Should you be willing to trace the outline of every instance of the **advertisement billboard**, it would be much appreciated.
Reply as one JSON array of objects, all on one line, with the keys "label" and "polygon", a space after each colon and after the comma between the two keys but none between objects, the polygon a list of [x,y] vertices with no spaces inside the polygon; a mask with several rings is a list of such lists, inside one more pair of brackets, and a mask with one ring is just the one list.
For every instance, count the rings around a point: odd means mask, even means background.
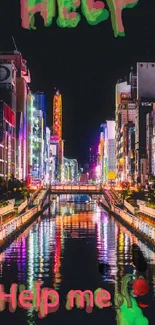
[{"label": "advertisement billboard", "polygon": [[108,180],[115,180],[116,178],[116,172],[108,172]]},{"label": "advertisement billboard", "polygon": [[3,116],[4,112],[3,114],[3,108],[4,106],[2,101],[0,101],[0,142],[3,142],[3,127],[4,129],[3,122]]},{"label": "advertisement billboard", "polygon": [[107,135],[108,139],[115,139],[115,121],[107,121],[107,125],[108,133]]},{"label": "advertisement billboard", "polygon": [[57,154],[57,145],[51,144],[50,147],[50,151],[51,149],[52,156],[56,156]]}]

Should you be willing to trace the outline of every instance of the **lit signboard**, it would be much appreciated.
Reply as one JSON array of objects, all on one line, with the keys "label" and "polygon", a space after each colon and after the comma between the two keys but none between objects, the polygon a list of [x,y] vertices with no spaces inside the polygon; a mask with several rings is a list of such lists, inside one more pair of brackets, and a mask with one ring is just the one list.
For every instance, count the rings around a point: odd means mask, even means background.
[{"label": "lit signboard", "polygon": [[52,156],[56,156],[57,154],[57,146],[53,144],[51,146],[50,144],[51,153],[52,151]]},{"label": "lit signboard", "polygon": [[3,120],[3,104],[4,103],[0,102],[0,142],[3,142],[3,127],[4,129]]},{"label": "lit signboard", "polygon": [[150,106],[151,107],[153,103],[151,102],[141,102],[141,106],[145,106],[146,107]]},{"label": "lit signboard", "polygon": [[108,172],[108,180],[115,180],[116,178],[116,173],[114,172]]}]

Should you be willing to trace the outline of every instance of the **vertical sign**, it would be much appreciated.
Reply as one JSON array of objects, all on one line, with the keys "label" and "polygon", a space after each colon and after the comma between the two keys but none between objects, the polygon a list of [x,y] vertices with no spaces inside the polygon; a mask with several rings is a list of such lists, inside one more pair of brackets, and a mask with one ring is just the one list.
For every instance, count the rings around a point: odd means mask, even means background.
[{"label": "vertical sign", "polygon": [[0,102],[0,142],[3,142],[3,138],[4,124],[3,108],[3,102]]}]

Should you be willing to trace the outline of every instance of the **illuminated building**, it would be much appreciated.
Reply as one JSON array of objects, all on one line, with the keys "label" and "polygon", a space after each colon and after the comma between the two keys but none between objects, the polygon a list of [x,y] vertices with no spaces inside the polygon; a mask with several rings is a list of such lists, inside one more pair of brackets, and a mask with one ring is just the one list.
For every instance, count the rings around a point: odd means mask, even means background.
[{"label": "illuminated building", "polygon": [[127,173],[127,178],[129,182],[134,183],[135,175],[135,124],[132,124],[132,122],[130,126],[129,124],[128,133],[128,156]]},{"label": "illuminated building", "polygon": [[15,154],[16,146],[16,67],[13,60],[13,57],[8,58],[6,55],[1,55],[0,51],[0,101],[1,99],[0,106],[0,175],[6,179],[10,178],[12,172],[15,176],[16,170],[16,152]]},{"label": "illuminated building", "polygon": [[64,172],[63,177],[65,182],[76,181],[78,180],[78,163],[76,159],[68,159],[64,157],[63,164],[63,174]]},{"label": "illuminated building", "polygon": [[103,176],[104,172],[103,174],[104,166],[104,162],[103,158],[104,152],[104,134],[102,129],[102,125],[101,124],[100,131],[100,143],[99,147],[100,161],[100,178],[102,183],[104,181]]},{"label": "illuminated building", "polygon": [[116,172],[115,145],[116,144],[115,137],[115,121],[106,121],[106,123],[101,125],[102,136],[104,140],[104,144],[101,154],[102,152],[101,167],[102,173],[103,173],[101,177],[103,182],[106,183],[110,182],[114,182],[116,178]]},{"label": "illuminated building", "polygon": [[155,162],[154,127],[155,121],[154,117],[155,101],[155,91],[154,87],[155,79],[155,63],[143,63],[137,63],[136,72],[131,72],[129,76],[129,82],[118,82],[116,86],[116,154],[117,176],[117,181],[127,181],[140,183],[145,186],[148,182],[149,176],[154,175],[155,169]]},{"label": "illuminated building", "polygon": [[51,183],[51,179],[50,174],[51,168],[49,168],[53,166],[51,166],[50,151],[50,133],[51,133],[49,128],[47,126],[46,128],[46,144],[45,159],[45,165],[46,169],[45,170],[45,174],[44,178],[45,184],[49,184]]},{"label": "illuminated building", "polygon": [[147,141],[148,136],[152,138],[153,134],[152,133],[151,119],[151,115],[150,115],[154,108],[155,96],[155,91],[154,87],[155,79],[155,63],[137,63],[137,97],[136,112],[135,145],[136,157],[135,164],[136,166],[135,179],[138,183],[142,183],[144,186],[148,181],[148,177],[151,171],[152,160],[151,157],[151,151],[149,151],[149,148],[153,148],[151,147],[148,140]]},{"label": "illuminated building", "polygon": [[6,178],[4,179],[9,179],[11,175],[11,174],[15,174],[16,168],[16,150],[15,152],[16,146],[16,128],[15,130],[16,124],[16,115],[14,111],[7,105],[2,101],[0,101],[0,176]]},{"label": "illuminated building", "polygon": [[63,157],[63,148],[64,144],[62,140],[62,99],[61,95],[58,90],[57,90],[53,100],[53,135],[57,137],[58,141],[58,170],[57,177],[60,182],[62,179],[62,175]]},{"label": "illuminated building", "polygon": [[[37,110],[42,111],[43,121],[43,154],[45,158],[46,156],[46,95],[42,92],[38,92],[34,94],[34,105]],[[46,169],[46,159],[44,159],[43,162],[43,173],[45,179]]]},{"label": "illuminated building", "polygon": [[[28,128],[27,151],[28,175],[28,184],[32,184],[32,181],[39,180],[43,180],[47,183],[49,183],[49,159],[50,137],[50,131],[47,127],[44,131],[44,124],[46,123],[46,119],[44,105],[40,104],[45,102],[43,94],[33,94],[29,91],[28,95],[27,106],[27,122]],[[39,110],[39,107],[43,109]],[[36,109],[36,105],[38,106]]]},{"label": "illuminated building", "polygon": [[96,180],[96,168],[98,161],[98,148],[95,144],[93,147],[92,145],[89,149],[89,178],[94,181]]},{"label": "illuminated building", "polygon": [[20,179],[26,179],[28,171],[27,160],[27,121],[26,110],[28,87],[28,83],[30,83],[30,76],[26,61],[22,57],[21,53],[17,51],[13,51],[11,52],[0,52],[0,73],[1,77],[0,84],[0,97],[16,114],[16,174],[15,176]]},{"label": "illuminated building", "polygon": [[58,170],[59,172],[58,165],[58,137],[56,136],[51,136],[50,139],[50,158],[49,156],[50,162],[50,175],[51,183],[53,183],[57,178],[58,180]]},{"label": "illuminated building", "polygon": [[34,105],[34,97],[30,91],[29,91],[28,95],[27,104],[27,126],[28,126],[27,130],[28,134],[27,149],[27,158],[28,170],[27,181],[27,185],[30,185],[32,182],[32,169],[33,151],[33,111],[35,110]]},{"label": "illuminated building", "polygon": [[32,154],[32,176],[33,180],[43,180],[44,176],[43,169],[44,166],[43,165],[44,157],[43,159],[44,154],[44,150],[43,131],[43,114],[42,110],[36,110],[34,106],[33,117],[33,135]]},{"label": "illuminated building", "polygon": [[[115,113],[116,131],[116,171],[117,181],[119,182],[123,181],[132,180],[134,173],[133,168],[131,174],[131,170],[132,158],[134,149],[132,145],[132,151],[130,151],[131,157],[129,155],[128,140],[129,142],[129,131],[131,127],[134,127],[135,119],[135,99],[131,97],[135,95],[135,85],[136,81],[135,76],[131,72],[130,77],[130,85],[126,82],[118,82],[116,86],[116,109]],[[128,166],[130,162],[130,167]]]},{"label": "illuminated building", "polygon": [[155,110],[153,105],[152,120],[152,130],[151,145],[151,158],[150,156],[151,162],[151,172],[154,177],[155,175]]}]

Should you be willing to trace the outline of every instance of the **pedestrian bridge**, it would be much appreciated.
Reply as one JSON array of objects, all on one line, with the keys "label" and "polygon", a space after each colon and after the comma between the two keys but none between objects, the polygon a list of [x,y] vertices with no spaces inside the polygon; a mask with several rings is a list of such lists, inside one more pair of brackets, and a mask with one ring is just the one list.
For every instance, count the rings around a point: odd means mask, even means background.
[{"label": "pedestrian bridge", "polygon": [[102,193],[102,189],[100,185],[51,185],[51,194],[89,194],[100,194]]}]

